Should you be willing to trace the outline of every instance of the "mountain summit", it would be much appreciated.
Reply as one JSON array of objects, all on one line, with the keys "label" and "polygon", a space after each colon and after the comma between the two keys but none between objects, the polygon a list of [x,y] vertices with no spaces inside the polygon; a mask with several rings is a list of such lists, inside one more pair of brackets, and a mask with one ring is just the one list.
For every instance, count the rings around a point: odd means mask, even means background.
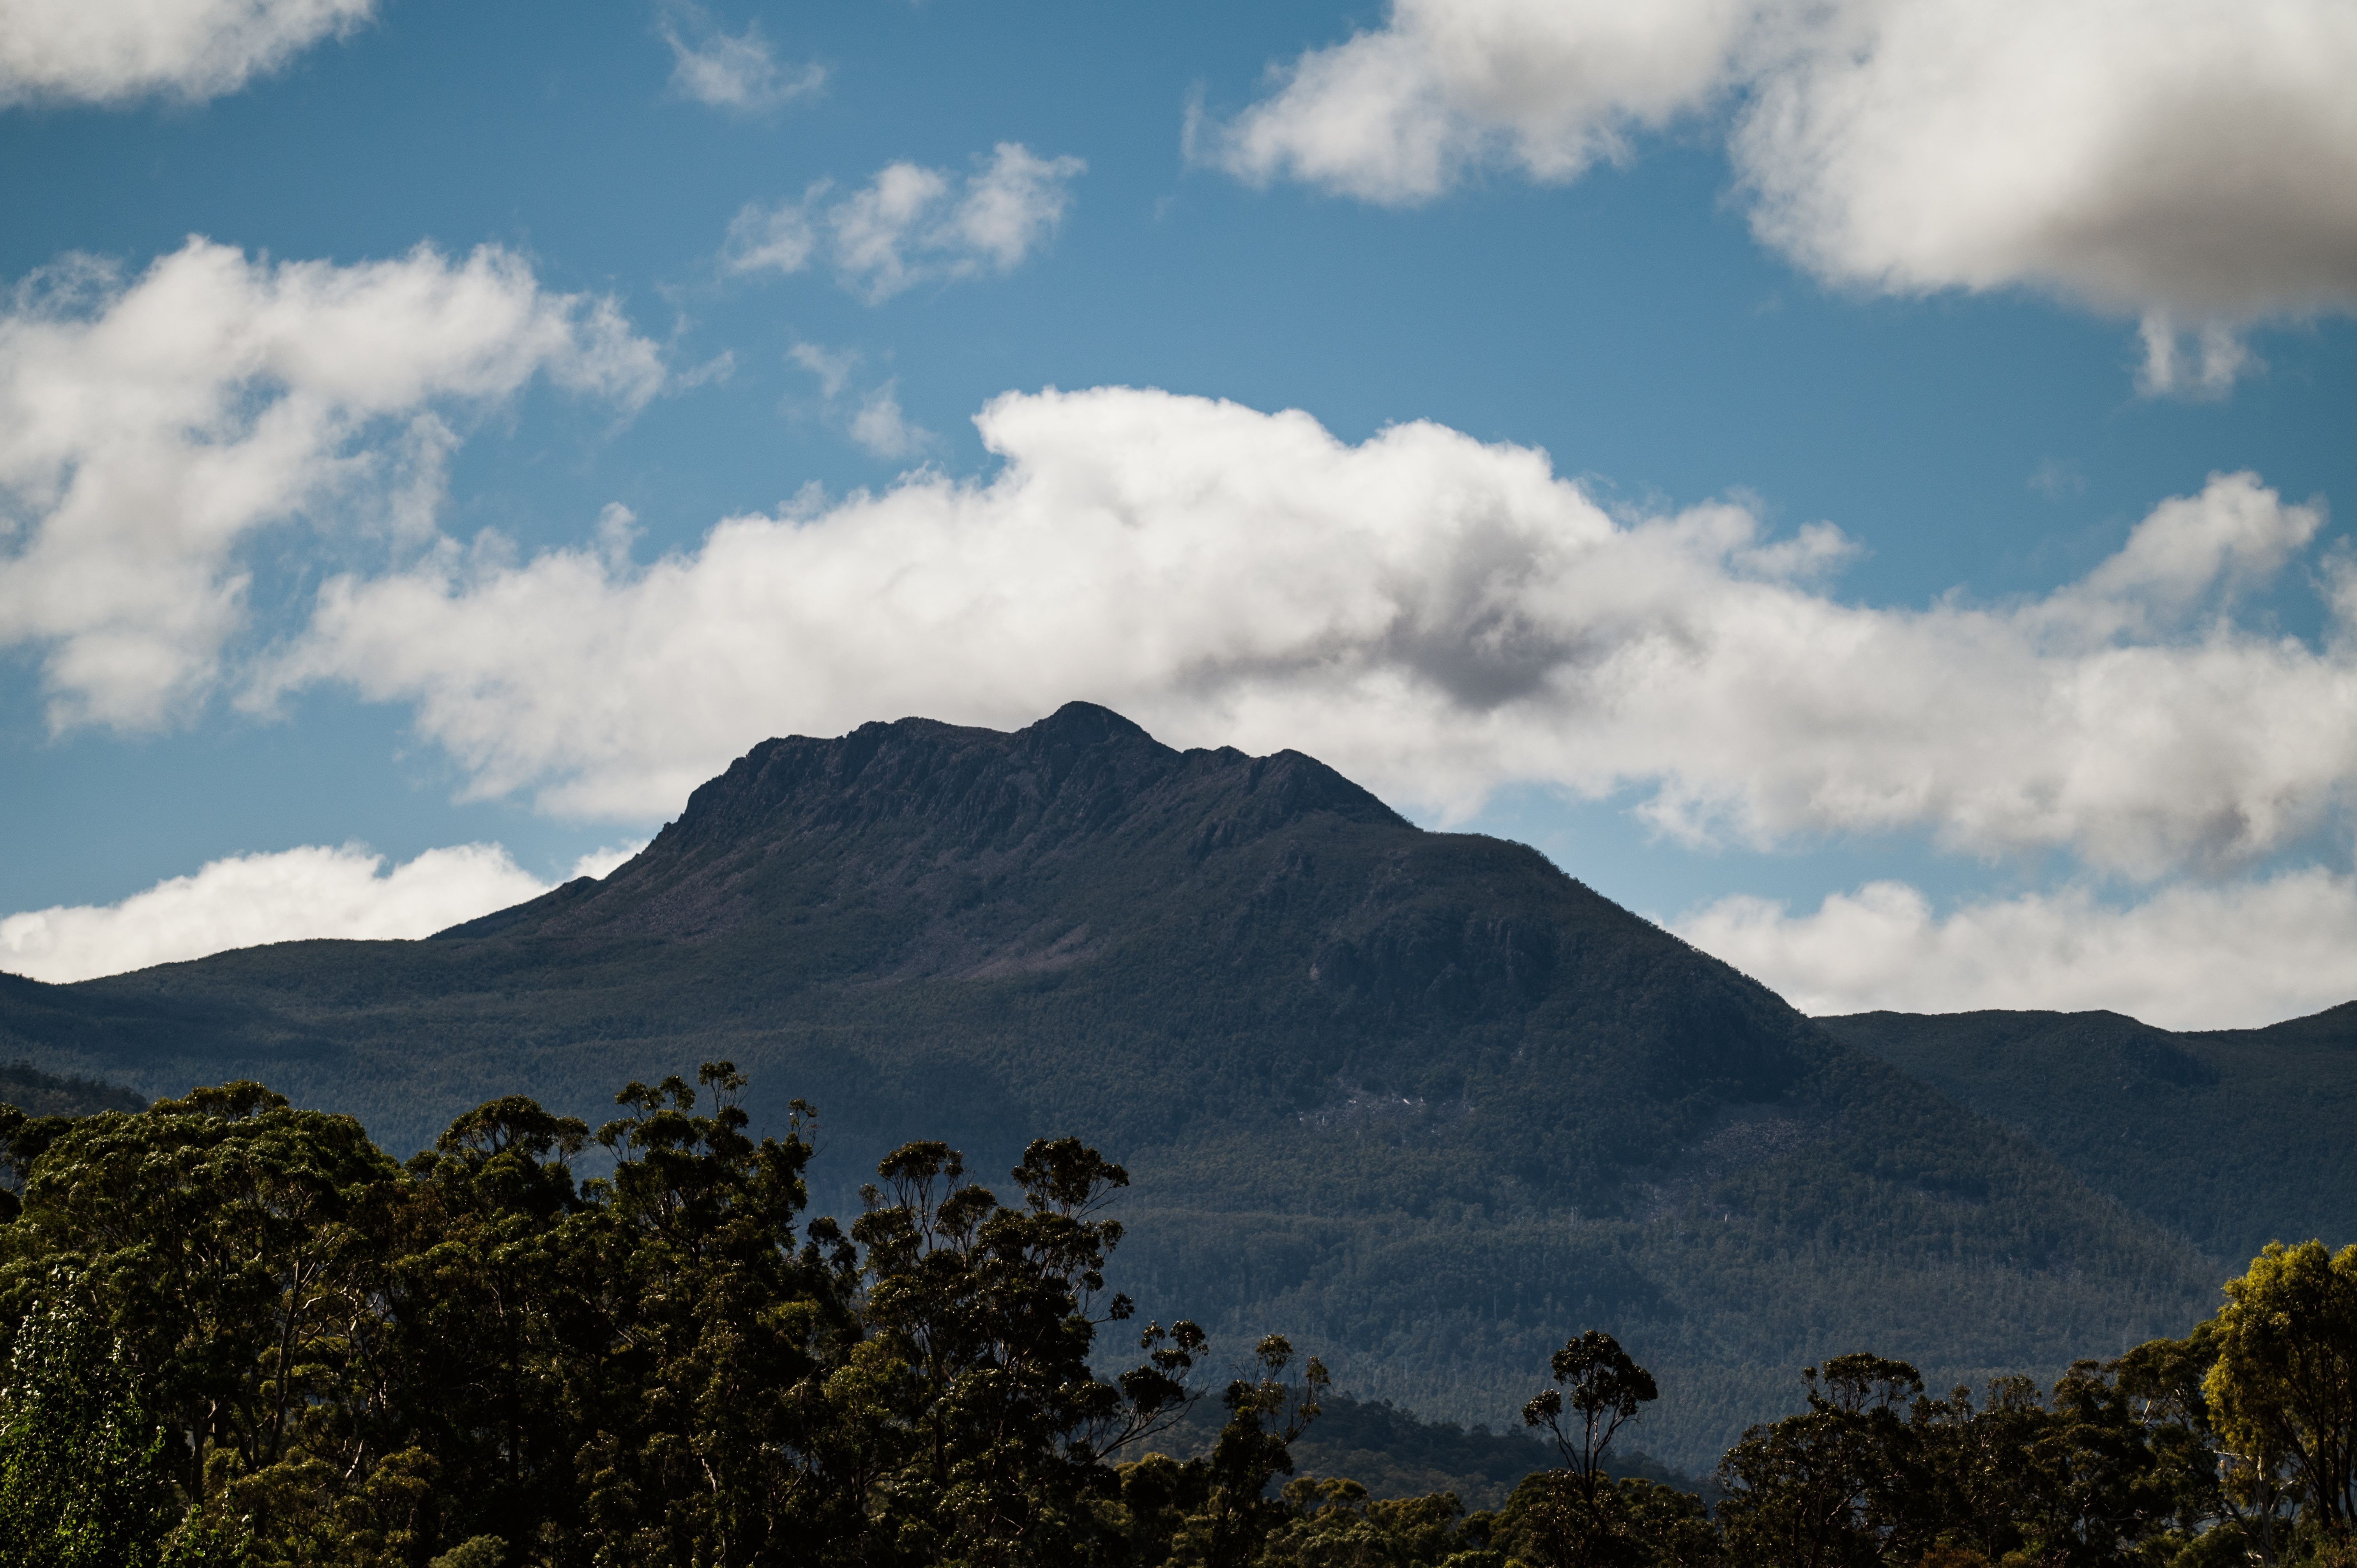
[{"label": "mountain summit", "polygon": [[974,886],[1027,885],[1078,858],[1112,856],[1172,828],[1254,839],[1311,812],[1404,829],[1405,822],[1370,794],[1317,761],[1292,751],[1257,759],[1232,750],[1177,752],[1109,709],[1079,702],[1014,735],[914,719],[866,725],[841,739],[781,738],[765,742],[693,793],[685,810],[634,859],[601,883],[584,878],[531,902],[442,933],[445,938],[517,936],[707,940],[776,919],[816,886],[811,869],[822,864],[834,875],[828,896],[930,910],[941,965],[963,941],[988,941],[992,922],[961,897]]},{"label": "mountain summit", "polygon": [[1079,703],[1012,735],[916,719],[763,743],[694,793],[682,815],[623,868],[416,943],[285,943],[69,987],[0,987],[4,1043],[46,1067],[98,1072],[157,1093],[240,1075],[361,1116],[389,1146],[417,1146],[478,1101],[520,1090],[595,1120],[617,1086],[727,1056],[751,1075],[756,1122],[803,1096],[823,1112],[820,1203],[845,1207],[879,1153],[914,1136],[947,1138],[981,1171],[1005,1168],[1030,1136],[1075,1132],[1130,1167],[1125,1283],[1149,1316],[1196,1316],[1228,1340],[1276,1328],[1329,1356],[1345,1387],[1466,1421],[1507,1422],[1570,1332],[1609,1326],[1662,1375],[1666,1395],[1644,1445],[1693,1462],[1784,1401],[1797,1364],[1857,1348],[1915,1359],[1937,1378],[2041,1369],[2184,1326],[2203,1305],[2209,1266],[2185,1245],[2099,1196],[2029,1143],[1826,1034],[1764,988],[1595,894],[1524,845],[1417,829],[1335,771],[1301,754],[1171,749],[1108,710]]}]

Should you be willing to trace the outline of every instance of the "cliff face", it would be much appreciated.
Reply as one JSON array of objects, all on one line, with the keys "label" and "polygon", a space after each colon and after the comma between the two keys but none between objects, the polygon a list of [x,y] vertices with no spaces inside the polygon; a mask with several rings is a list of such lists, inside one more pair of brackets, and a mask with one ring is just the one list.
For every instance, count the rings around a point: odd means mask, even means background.
[{"label": "cliff face", "polygon": [[1192,1315],[1232,1336],[1285,1330],[1329,1353],[1353,1389],[1467,1421],[1507,1422],[1555,1345],[1586,1326],[1620,1332],[1674,1391],[1647,1444],[1694,1462],[1784,1401],[1792,1366],[1859,1347],[1915,1358],[1941,1375],[2051,1365],[2181,1325],[2207,1282],[2192,1252],[2098,1196],[2025,1141],[1822,1031],[1766,990],[1593,893],[1521,844],[1422,831],[1309,757],[1169,748],[1105,709],[1078,703],[1013,735],[913,720],[762,743],[715,780],[629,865],[419,943],[288,943],[67,988],[0,984],[0,1051],[167,1093],[241,1075],[359,1116],[401,1153],[479,1101],[520,1090],[596,1122],[618,1086],[726,1056],[750,1073],[757,1123],[802,1096],[823,1112],[818,1201],[844,1208],[882,1151],[914,1136],[950,1139],[980,1172],[1006,1167],[1030,1136],[1075,1132],[1127,1163],[1135,1178],[1123,1279],[1150,1316]]}]

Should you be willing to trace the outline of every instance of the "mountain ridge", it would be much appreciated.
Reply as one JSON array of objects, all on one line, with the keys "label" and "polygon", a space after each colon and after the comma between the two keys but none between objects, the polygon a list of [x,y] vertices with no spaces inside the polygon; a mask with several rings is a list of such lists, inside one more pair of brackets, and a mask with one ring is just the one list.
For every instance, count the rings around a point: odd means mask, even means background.
[{"label": "mountain ridge", "polygon": [[2035,1143],[2097,1190],[2152,1217],[2222,1264],[2239,1264],[2270,1240],[2357,1240],[2357,1159],[2352,1159],[2346,1130],[2357,1117],[2357,1001],[2257,1029],[2169,1031],[2118,1013],[1986,1010],[1942,1015],[1876,1012],[1818,1020],[1832,1036],[1880,1058]]},{"label": "mountain ridge", "polygon": [[1076,1132],[1131,1168],[1122,1279],[1149,1316],[1195,1316],[1234,1344],[1279,1329],[1326,1353],[1349,1388],[1451,1420],[1508,1422],[1569,1333],[1607,1326],[1662,1374],[1666,1397],[1642,1445],[1673,1464],[1705,1465],[1743,1424],[1783,1402],[1798,1364],[1867,1345],[1945,1376],[2050,1368],[2191,1322],[2219,1277],[2192,1249],[2088,1187],[2044,1150],[1804,1019],[1769,990],[1595,893],[1523,844],[1416,829],[1359,786],[1302,754],[1171,749],[1109,710],[1075,703],[1012,734],[912,720],[762,743],[710,783],[625,867],[417,943],[285,943],[63,988],[0,989],[0,1048],[166,1093],[229,1076],[259,1077],[301,1101],[354,1112],[397,1154],[477,1101],[520,1090],[597,1121],[617,1086],[726,1056],[752,1075],[756,1122],[804,1097],[826,1113],[814,1181],[822,1207],[848,1208],[877,1155],[909,1137],[940,1137],[966,1150],[970,1169],[1005,1168],[1031,1136]]}]

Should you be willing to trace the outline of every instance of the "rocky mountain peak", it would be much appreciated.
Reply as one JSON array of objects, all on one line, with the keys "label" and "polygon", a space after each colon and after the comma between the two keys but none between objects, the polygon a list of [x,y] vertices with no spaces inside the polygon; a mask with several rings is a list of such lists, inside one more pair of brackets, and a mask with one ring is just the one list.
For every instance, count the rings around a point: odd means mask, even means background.
[{"label": "rocky mountain peak", "polygon": [[783,736],[760,743],[693,793],[684,810],[637,857],[602,882],[577,881],[530,903],[443,932],[443,937],[568,936],[610,928],[612,934],[708,936],[756,917],[762,885],[823,865],[837,887],[915,894],[953,872],[998,881],[1124,840],[1185,842],[1196,854],[1255,841],[1317,812],[1414,831],[1372,794],[1318,761],[1290,750],[1258,758],[1231,748],[1178,751],[1112,709],[1075,701],[1013,733],[914,718],[866,724],[840,737]]}]

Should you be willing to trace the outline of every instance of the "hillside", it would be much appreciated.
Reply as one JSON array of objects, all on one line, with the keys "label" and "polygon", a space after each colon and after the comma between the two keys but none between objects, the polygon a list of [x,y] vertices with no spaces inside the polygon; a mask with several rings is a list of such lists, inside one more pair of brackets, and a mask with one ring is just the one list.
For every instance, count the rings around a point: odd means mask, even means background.
[{"label": "hillside", "polygon": [[726,1055],[753,1075],[756,1122],[800,1095],[822,1107],[821,1203],[842,1210],[881,1150],[920,1134],[951,1139],[980,1171],[1003,1170],[1034,1133],[1076,1131],[1130,1166],[1125,1279],[1148,1316],[1198,1316],[1231,1351],[1274,1327],[1328,1355],[1343,1390],[1467,1423],[1506,1424],[1569,1332],[1609,1326],[1661,1375],[1665,1399],[1637,1441],[1665,1462],[1702,1468],[1747,1421],[1789,1405],[1799,1363],[1864,1346],[1918,1360],[1935,1380],[2055,1366],[2187,1325],[2209,1306],[2217,1270],[2189,1245],[2103,1196],[2040,1148],[1820,1029],[1766,990],[1593,893],[1523,845],[1419,830],[1311,757],[1169,749],[1108,711],[1076,703],[1015,735],[912,720],[764,743],[695,793],[682,815],[625,867],[420,943],[285,943],[69,987],[0,983],[0,1052],[166,1093],[241,1074],[361,1117],[389,1148],[416,1147],[468,1105],[517,1089],[597,1120],[618,1084]]},{"label": "hillside", "polygon": [[32,1117],[82,1116],[107,1111],[142,1111],[148,1105],[147,1098],[120,1086],[84,1077],[63,1077],[40,1070],[22,1060],[0,1064],[0,1104],[13,1105]]},{"label": "hillside", "polygon": [[2317,1015],[2255,1030],[2173,1033],[2112,1013],[1983,1012],[1942,1015],[1875,1013],[1819,1020],[1835,1037],[1891,1063],[2033,1141],[2096,1190],[2154,1219],[2222,1262],[2239,1264],[2269,1240],[2321,1238],[2337,1246],[2357,1240],[2357,1157],[2352,1157],[2350,1130],[2357,1122],[2357,1002]]}]

